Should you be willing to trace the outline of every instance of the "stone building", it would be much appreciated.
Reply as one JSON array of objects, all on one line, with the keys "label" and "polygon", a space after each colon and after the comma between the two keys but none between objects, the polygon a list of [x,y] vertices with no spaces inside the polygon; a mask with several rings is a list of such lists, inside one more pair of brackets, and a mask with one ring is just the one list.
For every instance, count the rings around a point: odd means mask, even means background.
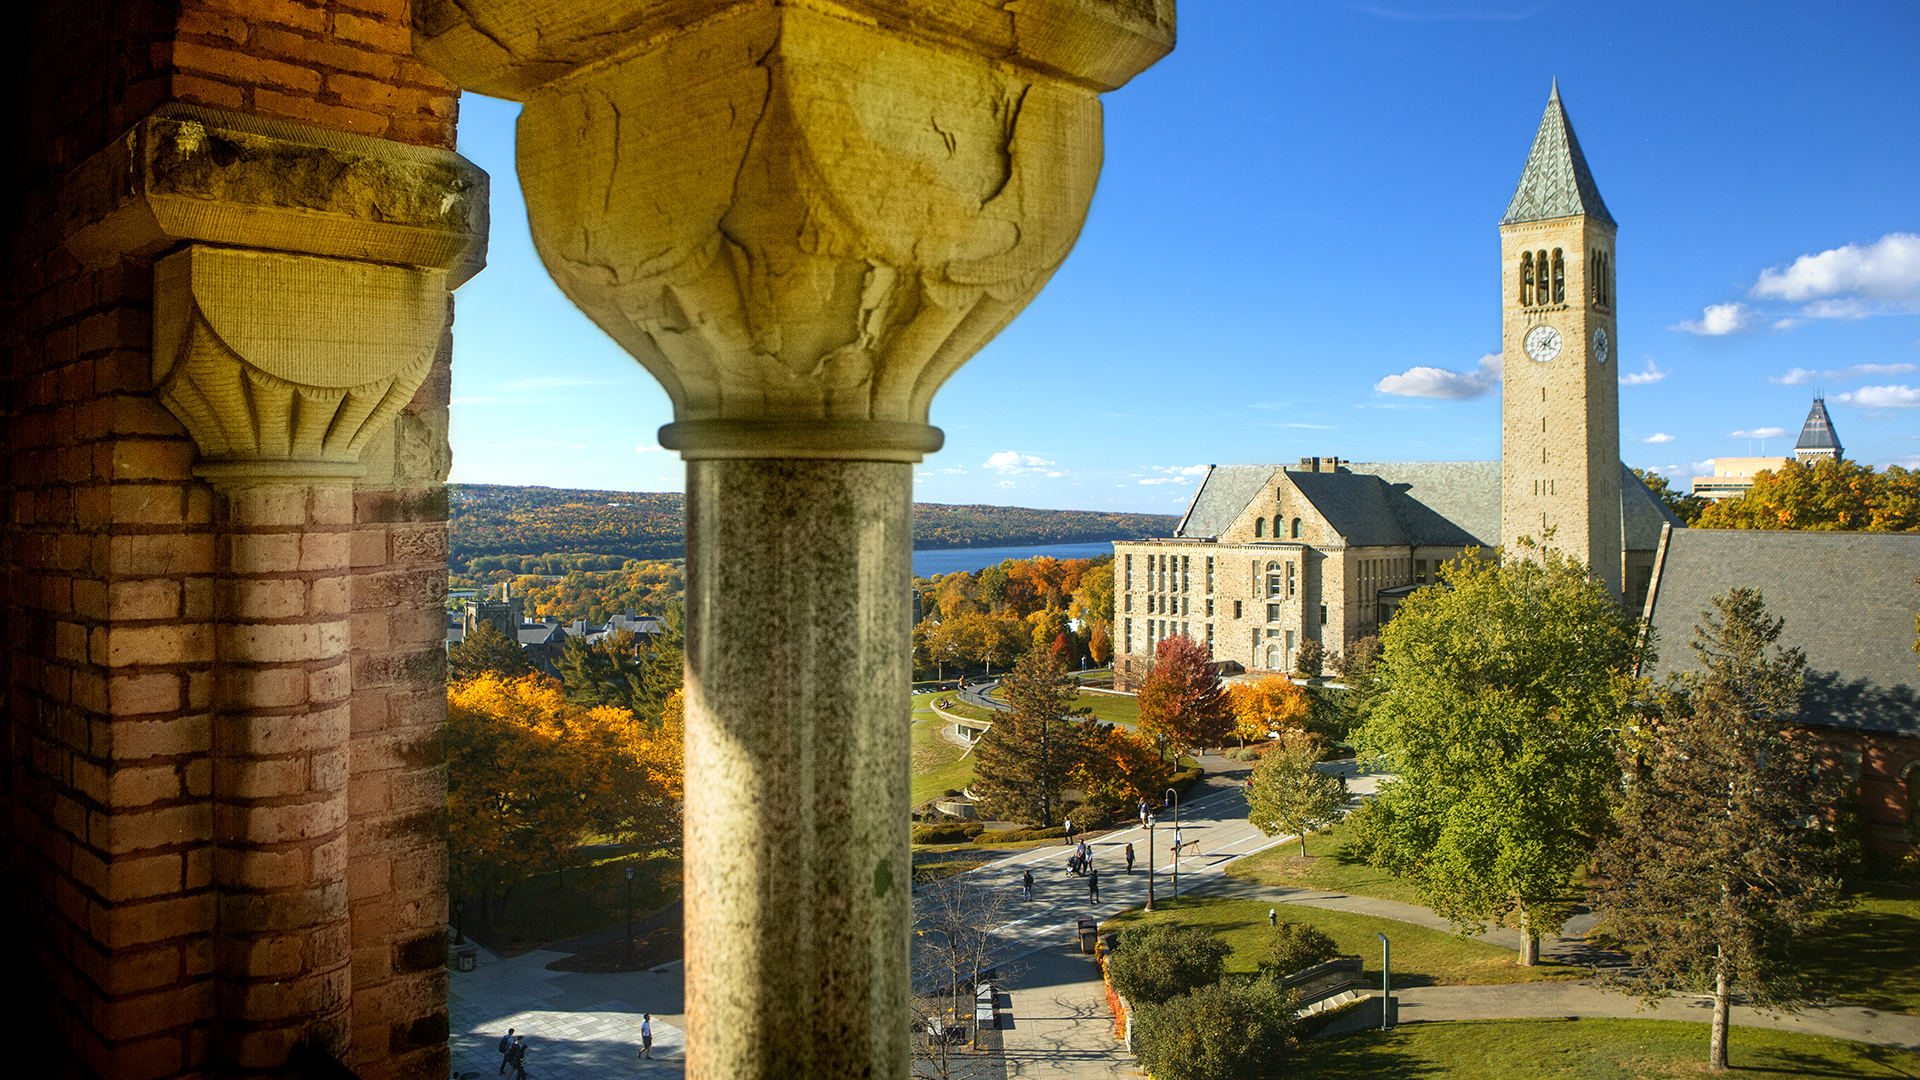
[{"label": "stone building", "polygon": [[1028,304],[1072,250],[1101,170],[1101,100],[1174,47],[1173,2],[885,0],[799,5],[753,0],[535,5],[503,0],[25,0],[3,45],[16,133],[6,159],[4,449],[0,526],[0,864],[12,1066],[25,1073],[138,1080],[209,1076],[447,1077],[449,1071],[444,643],[451,291],[484,265],[488,177],[453,152],[459,87],[523,103],[516,156],[535,244],[563,291],[664,384],[675,413],[659,440],[688,460],[686,984],[689,1076],[897,1077],[908,1072],[909,744],[897,710],[908,694],[912,466],[943,441],[927,419],[935,390]]},{"label": "stone building", "polygon": [[1501,219],[1504,368],[1501,462],[1359,463],[1304,457],[1298,467],[1248,465],[1211,468],[1173,536],[1116,544],[1115,681],[1132,686],[1144,675],[1158,641],[1179,633],[1207,643],[1218,661],[1244,670],[1292,672],[1298,648],[1311,639],[1331,653],[1379,630],[1409,591],[1432,582],[1436,565],[1473,548],[1513,547],[1521,537],[1546,538],[1594,570],[1626,604],[1637,608],[1646,596],[1662,527],[1681,523],[1619,460],[1614,289],[1614,221],[1605,208],[1555,85],[1510,205]]}]

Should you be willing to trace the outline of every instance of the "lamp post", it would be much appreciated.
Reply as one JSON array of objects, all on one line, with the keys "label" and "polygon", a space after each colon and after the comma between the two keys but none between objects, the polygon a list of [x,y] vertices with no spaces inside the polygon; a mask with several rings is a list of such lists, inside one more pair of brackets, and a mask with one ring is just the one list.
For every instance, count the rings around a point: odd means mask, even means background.
[{"label": "lamp post", "polygon": [[455,945],[462,945],[466,944],[462,927],[462,916],[464,904],[463,900],[455,900],[453,904],[454,926],[456,932]]},{"label": "lamp post", "polygon": [[626,889],[626,958],[629,968],[633,962],[632,894],[633,883],[635,872],[633,866],[629,865],[625,867]]},{"label": "lamp post", "polygon": [[1175,815],[1174,842],[1172,846],[1173,863],[1172,874],[1173,894],[1176,899],[1178,895],[1178,865],[1179,853],[1182,841],[1180,822],[1178,793],[1175,789],[1169,788],[1167,793],[1172,803]]},{"label": "lamp post", "polygon": [[1156,821],[1155,816],[1149,813],[1143,816],[1143,822],[1149,834],[1148,843],[1149,863],[1148,896],[1144,911],[1151,912],[1155,910],[1154,883],[1155,878],[1154,841],[1153,827]]},{"label": "lamp post", "polygon": [[1377,932],[1377,936],[1382,945],[1382,1018],[1381,1031],[1387,1031],[1390,1027],[1390,942],[1387,935]]}]

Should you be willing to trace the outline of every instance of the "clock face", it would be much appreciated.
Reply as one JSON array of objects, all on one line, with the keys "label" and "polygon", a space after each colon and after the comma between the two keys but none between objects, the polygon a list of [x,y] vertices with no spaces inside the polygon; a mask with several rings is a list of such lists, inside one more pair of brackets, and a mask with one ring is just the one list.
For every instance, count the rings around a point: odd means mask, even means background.
[{"label": "clock face", "polygon": [[1524,351],[1534,361],[1544,363],[1554,359],[1562,349],[1562,337],[1557,330],[1549,326],[1540,325],[1528,331],[1523,342]]},{"label": "clock face", "polygon": [[1593,354],[1596,362],[1604,364],[1609,359],[1609,340],[1605,327],[1594,329],[1593,336]]}]

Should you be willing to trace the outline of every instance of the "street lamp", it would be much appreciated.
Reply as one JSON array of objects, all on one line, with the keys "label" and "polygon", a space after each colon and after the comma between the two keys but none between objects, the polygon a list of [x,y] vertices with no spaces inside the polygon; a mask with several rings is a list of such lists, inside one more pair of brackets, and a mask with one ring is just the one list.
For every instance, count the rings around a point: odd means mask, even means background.
[{"label": "street lamp", "polygon": [[632,892],[635,869],[629,864],[625,869],[626,887],[626,958],[627,964],[630,968],[633,963]]},{"label": "street lamp", "polygon": [[462,927],[462,917],[464,902],[460,900],[454,900],[453,905],[454,924],[456,932],[455,945],[466,945]]},{"label": "street lamp", "polygon": [[1155,879],[1154,858],[1154,838],[1153,829],[1156,819],[1153,814],[1149,813],[1143,816],[1143,823],[1149,834],[1148,843],[1149,861],[1148,894],[1145,911],[1150,912],[1155,911],[1154,883]]},{"label": "street lamp", "polygon": [[1172,880],[1174,898],[1178,897],[1178,862],[1180,849],[1182,845],[1182,834],[1180,825],[1179,802],[1178,792],[1170,787],[1167,792],[1174,808],[1175,815],[1174,842],[1172,846],[1173,860],[1173,867]]},{"label": "street lamp", "polygon": [[1382,944],[1382,1018],[1381,1031],[1387,1031],[1390,1027],[1389,1020],[1391,1003],[1390,988],[1390,940],[1384,933],[1377,932],[1376,936]]}]

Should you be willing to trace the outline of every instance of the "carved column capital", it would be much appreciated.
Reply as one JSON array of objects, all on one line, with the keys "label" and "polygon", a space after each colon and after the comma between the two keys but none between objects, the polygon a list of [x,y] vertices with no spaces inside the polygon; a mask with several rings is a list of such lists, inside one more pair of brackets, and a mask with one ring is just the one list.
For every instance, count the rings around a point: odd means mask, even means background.
[{"label": "carved column capital", "polygon": [[941,444],[927,417],[935,390],[1024,307],[1063,261],[1079,234],[1102,162],[1099,91],[1122,83],[1172,47],[1172,7],[1130,9],[1091,0],[1036,0],[1013,11],[983,2],[861,2],[835,14],[764,2],[711,5],[710,18],[642,2],[537,11],[500,0],[427,6],[415,21],[421,54],[465,85],[524,99],[517,153],[534,241],[549,271],[569,297],[661,381],[676,409],[660,440],[688,457],[798,457],[915,461]]}]

